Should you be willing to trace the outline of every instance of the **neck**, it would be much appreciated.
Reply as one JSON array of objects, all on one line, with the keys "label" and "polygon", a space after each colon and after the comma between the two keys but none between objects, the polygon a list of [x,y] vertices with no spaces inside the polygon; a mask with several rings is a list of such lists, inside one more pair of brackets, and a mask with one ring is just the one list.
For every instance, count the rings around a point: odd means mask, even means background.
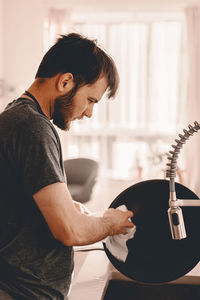
[{"label": "neck", "polygon": [[[39,104],[41,109],[48,119],[50,120],[53,112],[53,108],[54,100],[52,96],[53,94],[52,90],[50,85],[46,83],[39,84],[37,78],[33,83],[27,90],[29,92],[34,96]],[[28,95],[22,96],[25,97],[33,101]]]}]

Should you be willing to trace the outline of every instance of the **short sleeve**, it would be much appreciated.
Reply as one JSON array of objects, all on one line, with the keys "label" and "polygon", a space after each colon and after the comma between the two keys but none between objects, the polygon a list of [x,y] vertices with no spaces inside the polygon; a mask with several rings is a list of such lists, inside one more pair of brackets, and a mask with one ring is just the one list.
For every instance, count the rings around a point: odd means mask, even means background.
[{"label": "short sleeve", "polygon": [[23,186],[23,188],[27,193],[32,195],[44,187],[57,182],[65,182],[65,176],[62,165],[62,156],[59,138],[49,121],[41,117],[35,117],[28,120],[23,120],[15,129],[12,134],[11,154],[14,159],[12,160],[16,168],[19,175],[19,180]]}]

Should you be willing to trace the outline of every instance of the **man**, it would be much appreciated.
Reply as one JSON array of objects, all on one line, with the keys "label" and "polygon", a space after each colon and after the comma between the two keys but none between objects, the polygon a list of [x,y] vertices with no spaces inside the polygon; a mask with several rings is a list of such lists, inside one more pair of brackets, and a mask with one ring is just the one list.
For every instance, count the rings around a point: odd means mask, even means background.
[{"label": "man", "polygon": [[68,130],[72,121],[78,118],[91,117],[94,105],[99,102],[104,93],[108,90],[108,97],[114,96],[118,85],[118,75],[112,59],[92,41],[77,34],[69,34],[58,39],[55,45],[51,47],[42,60],[33,83],[25,93],[18,99],[9,104],[5,110],[0,116],[0,246],[0,287],[4,299],[11,297],[15,299],[66,299],[69,291],[73,269],[73,246],[90,244],[101,240],[110,235],[125,233],[126,229],[134,226],[129,220],[133,215],[131,211],[125,212],[113,209],[107,209],[102,218],[89,215],[82,205],[73,201],[67,187],[63,165],[60,141],[57,133],[50,120],[61,129]]}]

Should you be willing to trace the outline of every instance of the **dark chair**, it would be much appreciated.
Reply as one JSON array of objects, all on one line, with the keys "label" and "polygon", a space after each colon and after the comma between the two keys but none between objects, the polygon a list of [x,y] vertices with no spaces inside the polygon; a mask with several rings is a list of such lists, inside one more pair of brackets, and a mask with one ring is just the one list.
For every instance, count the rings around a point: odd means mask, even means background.
[{"label": "dark chair", "polygon": [[94,160],[86,158],[76,158],[72,159],[69,159],[64,161],[64,165],[67,181],[67,183],[68,187],[73,199],[77,201],[82,203],[87,202],[90,198],[98,173],[98,163]]}]

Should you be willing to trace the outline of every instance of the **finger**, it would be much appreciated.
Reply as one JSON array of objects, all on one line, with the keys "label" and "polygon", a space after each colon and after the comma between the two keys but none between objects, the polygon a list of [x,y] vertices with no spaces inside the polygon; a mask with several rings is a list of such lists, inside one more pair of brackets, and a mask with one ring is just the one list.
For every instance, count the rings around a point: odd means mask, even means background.
[{"label": "finger", "polygon": [[134,214],[133,211],[128,210],[130,211],[127,212],[129,217],[132,218]]},{"label": "finger", "polygon": [[85,209],[84,211],[86,215],[90,215],[91,213],[89,210]]},{"label": "finger", "polygon": [[129,221],[130,222],[128,222],[126,227],[131,228],[133,228],[135,226],[134,223],[133,223]]}]

